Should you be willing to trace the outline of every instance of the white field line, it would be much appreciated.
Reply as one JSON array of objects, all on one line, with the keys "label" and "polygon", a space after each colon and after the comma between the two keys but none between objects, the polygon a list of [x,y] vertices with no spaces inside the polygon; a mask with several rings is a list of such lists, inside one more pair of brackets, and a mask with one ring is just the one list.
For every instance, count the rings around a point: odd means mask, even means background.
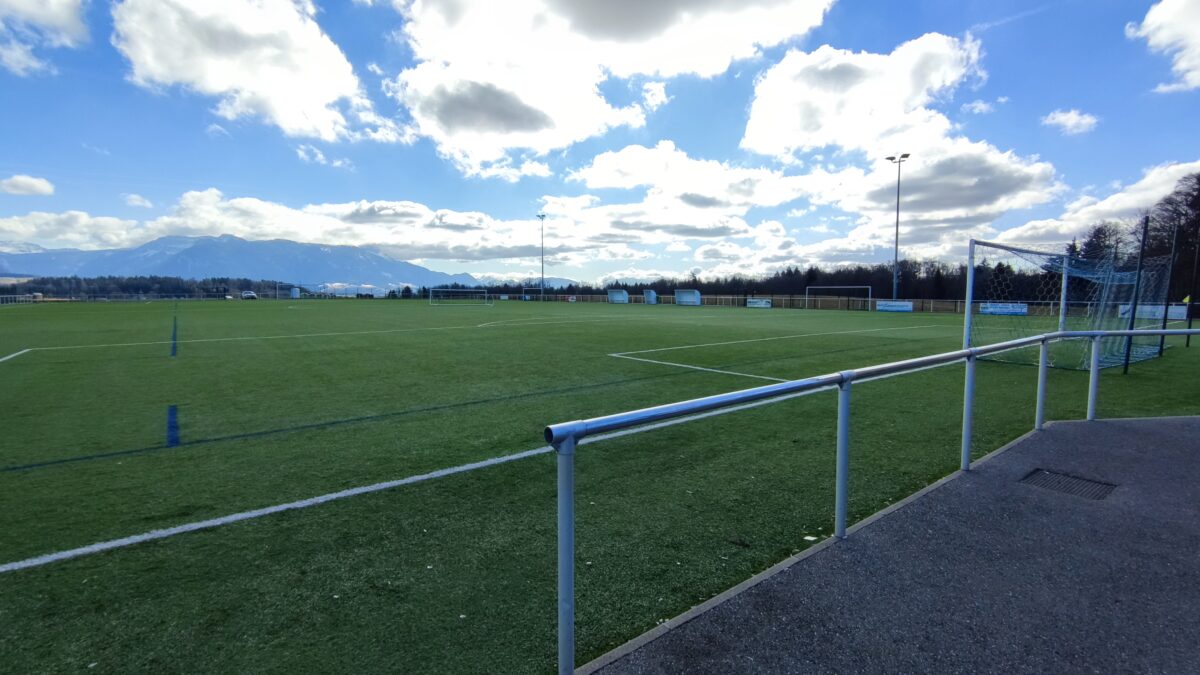
[{"label": "white field line", "polygon": [[[465,330],[483,327],[490,324],[470,325],[352,331],[259,336],[240,336],[178,340],[177,344],[186,344],[243,341],[291,339],[383,334],[432,331]],[[30,348],[4,358],[0,358],[0,362],[13,358],[27,352],[69,350],[95,348],[109,348],[166,345],[172,344],[171,340],[137,342],[88,344],[40,347]],[[613,317],[584,320],[570,320],[558,322],[528,323],[518,325],[543,325],[563,323],[584,323],[610,321],[614,319],[633,320],[654,317]]]},{"label": "white field line", "polygon": [[801,334],[708,343],[676,346],[623,352],[611,355],[615,356],[621,356],[679,350],[772,341],[822,336],[867,333],[886,331],[895,331],[928,328],[952,328],[961,331],[961,327],[947,324],[924,325],[901,327],[893,327]]},{"label": "white field line", "polygon": [[[553,452],[551,445],[429,472],[400,479],[347,489],[310,498],[147,532],[7,563],[0,565],[0,574],[18,571],[188,533],[258,518],[282,512],[307,508],[330,502],[480,469]],[[813,390],[790,394],[711,411],[586,438],[580,442],[580,446],[592,443],[644,432],[775,403],[835,388],[831,386]]]},{"label": "white field line", "polygon": [[25,349],[14,353],[0,358],[0,362],[2,362],[10,360],[32,351],[32,349]]},{"label": "white field line", "polygon": [[725,374],[771,381],[776,382],[784,382],[789,381],[784,379],[726,370],[717,369],[685,364],[655,360],[631,356],[625,354],[615,353],[608,356],[647,363],[663,365],[715,373]]}]

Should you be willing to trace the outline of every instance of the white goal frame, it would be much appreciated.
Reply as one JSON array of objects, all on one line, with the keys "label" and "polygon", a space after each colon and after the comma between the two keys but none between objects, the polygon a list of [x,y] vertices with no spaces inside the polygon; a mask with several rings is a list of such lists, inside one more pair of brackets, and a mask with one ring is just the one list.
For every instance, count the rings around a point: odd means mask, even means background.
[{"label": "white goal frame", "polygon": [[[429,288],[429,305],[434,306],[493,306],[493,296],[486,290],[441,288]],[[456,297],[460,299],[455,302],[438,302],[439,298],[451,300]],[[470,301],[478,298],[477,302]]]},{"label": "white goal frame", "polygon": [[[813,285],[805,287],[805,300],[804,309],[810,309],[810,291],[815,289],[818,290],[857,290],[866,289],[867,293],[866,297],[868,310],[872,309],[873,301],[873,290],[871,286],[861,285]],[[839,298],[844,297],[850,298],[852,296],[834,296]],[[815,296],[818,297],[829,297],[827,296]]]}]

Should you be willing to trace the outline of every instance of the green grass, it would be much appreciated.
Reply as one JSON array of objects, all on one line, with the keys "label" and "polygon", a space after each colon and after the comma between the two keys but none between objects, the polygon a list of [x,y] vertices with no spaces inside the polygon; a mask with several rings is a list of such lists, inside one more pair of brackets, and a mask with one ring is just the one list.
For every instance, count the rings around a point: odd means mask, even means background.
[{"label": "green grass", "polygon": [[[732,344],[643,354],[648,358],[767,377],[794,378],[955,349],[961,340],[961,315],[511,303],[490,307],[436,307],[404,301],[267,302],[19,306],[0,310],[0,358],[27,348],[38,349],[0,364],[0,468],[59,463],[0,472],[0,563],[540,447],[543,425],[765,384],[765,380],[613,358],[610,353],[723,342]],[[0,576],[0,669],[15,672],[169,670],[331,671],[356,669],[455,672],[552,670],[554,661],[554,457],[543,456]],[[584,446],[577,457],[579,659],[582,663],[711,596],[830,534],[835,396],[825,393]],[[963,367],[953,366],[854,386],[850,516],[857,521],[957,468]],[[1170,349],[1164,358],[1102,377],[1100,408],[1104,416],[1197,414],[1200,358],[1185,349]],[[981,362],[977,380],[975,455],[991,451],[1031,427],[1035,368]],[[1079,419],[1085,407],[1087,372],[1051,371],[1049,418]],[[178,407],[182,445],[165,448],[166,410]],[[170,357],[172,324],[178,317],[178,356]]]}]

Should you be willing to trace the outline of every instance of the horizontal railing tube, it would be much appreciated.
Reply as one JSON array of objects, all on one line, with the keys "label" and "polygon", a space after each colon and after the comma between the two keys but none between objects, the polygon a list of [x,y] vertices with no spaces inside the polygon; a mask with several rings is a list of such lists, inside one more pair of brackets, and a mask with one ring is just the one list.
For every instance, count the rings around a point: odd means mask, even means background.
[{"label": "horizontal railing tube", "polygon": [[571,673],[574,668],[574,454],[577,444],[588,436],[763,400],[839,387],[839,411],[837,437],[837,483],[835,501],[835,536],[844,537],[848,498],[850,392],[852,383],[966,360],[961,469],[969,469],[973,411],[975,360],[980,357],[1038,344],[1040,351],[1035,426],[1040,429],[1044,421],[1045,383],[1049,343],[1057,340],[1087,338],[1092,346],[1087,419],[1095,419],[1099,374],[1101,338],[1137,335],[1187,336],[1200,335],[1198,329],[1150,329],[1145,330],[1088,331],[1060,331],[999,343],[781,383],[594,418],[549,425],[544,430],[545,439],[556,448],[558,459],[558,565],[559,673]]}]

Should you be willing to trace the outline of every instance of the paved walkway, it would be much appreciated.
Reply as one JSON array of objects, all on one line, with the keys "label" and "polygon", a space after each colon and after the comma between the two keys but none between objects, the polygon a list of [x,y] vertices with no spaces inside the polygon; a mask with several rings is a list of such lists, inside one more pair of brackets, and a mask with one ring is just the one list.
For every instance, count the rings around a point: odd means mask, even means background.
[{"label": "paved walkway", "polygon": [[[600,673],[1017,672],[1200,672],[1200,417],[1056,423],[851,534],[600,668]],[[1095,500],[1020,482],[1038,468],[1116,485],[1106,498]]]}]

